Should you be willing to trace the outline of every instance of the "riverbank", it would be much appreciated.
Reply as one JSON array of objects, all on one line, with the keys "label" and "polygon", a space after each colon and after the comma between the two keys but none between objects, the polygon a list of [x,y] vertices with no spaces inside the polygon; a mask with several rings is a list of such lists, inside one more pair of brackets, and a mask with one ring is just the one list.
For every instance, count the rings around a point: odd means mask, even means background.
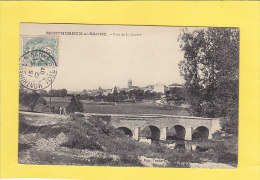
[{"label": "riverbank", "polygon": [[[24,164],[39,164],[62,165],[104,166],[136,166],[141,167],[145,166],[152,167],[161,167],[188,168],[196,165],[203,168],[216,168],[211,164],[203,166],[201,164],[206,162],[229,164],[234,162],[221,162],[221,158],[226,158],[220,156],[227,154],[227,149],[224,149],[224,144],[219,142],[210,144],[210,148],[204,152],[197,150],[186,150],[182,148],[170,148],[164,143],[154,143],[150,144],[133,140],[131,137],[126,136],[123,132],[108,125],[106,121],[94,118],[74,117],[55,115],[47,115],[39,113],[23,113],[19,118],[19,163]],[[216,143],[220,146],[215,147]],[[206,141],[203,145],[207,145]]]}]

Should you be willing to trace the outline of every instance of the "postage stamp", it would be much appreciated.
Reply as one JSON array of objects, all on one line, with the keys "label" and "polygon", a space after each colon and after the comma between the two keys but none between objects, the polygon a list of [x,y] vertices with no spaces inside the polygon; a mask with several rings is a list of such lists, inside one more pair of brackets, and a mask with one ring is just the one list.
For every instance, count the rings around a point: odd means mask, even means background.
[{"label": "postage stamp", "polygon": [[32,90],[37,90],[44,89],[51,85],[55,78],[57,73],[58,59],[58,37],[41,36],[37,36],[31,37],[25,36],[27,37],[21,37],[21,51],[22,55],[19,62],[19,79],[21,84],[25,87]]}]

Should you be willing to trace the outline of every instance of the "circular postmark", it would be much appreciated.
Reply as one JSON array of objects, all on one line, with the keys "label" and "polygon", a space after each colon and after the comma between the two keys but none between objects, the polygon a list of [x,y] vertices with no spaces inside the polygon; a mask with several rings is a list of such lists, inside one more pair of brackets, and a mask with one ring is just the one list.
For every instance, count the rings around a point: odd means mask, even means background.
[{"label": "circular postmark", "polygon": [[56,76],[57,72],[57,65],[54,59],[49,53],[42,50],[33,50],[26,53],[20,58],[19,71],[19,80],[22,85],[27,88],[31,90],[37,90],[44,89],[51,85],[53,82]]}]

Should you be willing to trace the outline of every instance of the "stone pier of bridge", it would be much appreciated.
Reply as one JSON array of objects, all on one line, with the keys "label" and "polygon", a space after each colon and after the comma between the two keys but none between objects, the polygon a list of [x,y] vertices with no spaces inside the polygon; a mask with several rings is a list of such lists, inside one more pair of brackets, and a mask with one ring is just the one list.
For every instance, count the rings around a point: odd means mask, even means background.
[{"label": "stone pier of bridge", "polygon": [[[164,127],[160,129],[160,136],[159,140],[166,141],[167,139],[167,131],[168,127]],[[192,140],[192,127],[187,127],[186,129],[185,138],[183,139],[188,140]],[[133,135],[133,139],[138,140],[139,140],[140,134],[140,127],[135,127],[130,129],[134,129],[133,132],[134,132]],[[210,133],[208,138],[211,139],[212,139],[212,135]]]}]

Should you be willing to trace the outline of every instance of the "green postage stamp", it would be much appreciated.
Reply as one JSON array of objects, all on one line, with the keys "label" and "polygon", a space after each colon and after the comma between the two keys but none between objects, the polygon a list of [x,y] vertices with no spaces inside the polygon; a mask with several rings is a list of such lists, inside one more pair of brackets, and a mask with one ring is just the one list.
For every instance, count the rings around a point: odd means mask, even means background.
[{"label": "green postage stamp", "polygon": [[21,53],[19,63],[19,78],[21,85],[29,89],[33,90],[37,90],[44,89],[51,85],[56,77],[58,64],[58,46],[59,41],[57,36],[22,36],[20,40],[21,40],[20,53]]}]

